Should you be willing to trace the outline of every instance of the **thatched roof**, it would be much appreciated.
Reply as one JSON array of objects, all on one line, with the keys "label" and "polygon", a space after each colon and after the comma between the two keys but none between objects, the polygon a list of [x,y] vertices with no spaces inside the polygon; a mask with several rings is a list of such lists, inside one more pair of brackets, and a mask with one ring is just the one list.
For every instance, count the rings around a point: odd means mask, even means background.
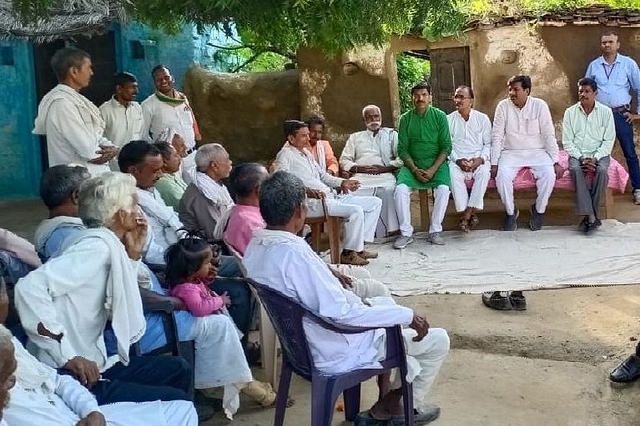
[{"label": "thatched roof", "polygon": [[471,20],[466,26],[467,30],[474,29],[489,29],[497,27],[514,25],[523,22],[531,22],[537,25],[558,26],[563,26],[568,24],[582,26],[603,25],[613,27],[640,27],[640,9],[631,9],[615,8],[602,4],[569,9],[562,9],[550,11],[539,11],[535,13],[523,11],[513,13],[493,14]]},{"label": "thatched roof", "polygon": [[69,0],[61,2],[56,8],[51,10],[51,17],[47,19],[41,19],[35,23],[23,23],[12,11],[12,0],[0,0],[0,39],[18,38],[25,39],[38,43],[46,42],[63,38],[71,38],[76,35],[82,35],[89,36],[105,32],[113,21],[126,21],[126,16],[122,0]]}]

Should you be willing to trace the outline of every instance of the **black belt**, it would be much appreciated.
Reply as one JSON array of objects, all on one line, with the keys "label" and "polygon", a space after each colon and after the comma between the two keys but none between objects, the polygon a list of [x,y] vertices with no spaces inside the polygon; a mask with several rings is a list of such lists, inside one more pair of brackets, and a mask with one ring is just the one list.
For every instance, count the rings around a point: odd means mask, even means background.
[{"label": "black belt", "polygon": [[616,107],[611,107],[612,112],[616,113],[617,112],[625,112],[629,111],[630,107],[629,105],[624,105]]},{"label": "black belt", "polygon": [[196,148],[190,148],[192,149],[188,149],[186,152],[187,156],[188,155],[196,151]]}]

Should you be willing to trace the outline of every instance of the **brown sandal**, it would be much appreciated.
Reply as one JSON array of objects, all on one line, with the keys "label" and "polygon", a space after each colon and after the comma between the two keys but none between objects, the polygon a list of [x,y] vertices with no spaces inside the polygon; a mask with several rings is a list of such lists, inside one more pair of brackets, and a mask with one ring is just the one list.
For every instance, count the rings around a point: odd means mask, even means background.
[{"label": "brown sandal", "polygon": [[461,218],[459,222],[459,227],[463,232],[468,233],[470,230],[469,222],[467,219],[463,218]]},{"label": "brown sandal", "polygon": [[476,214],[472,214],[469,221],[469,224],[472,229],[476,227],[480,222],[478,217]]}]

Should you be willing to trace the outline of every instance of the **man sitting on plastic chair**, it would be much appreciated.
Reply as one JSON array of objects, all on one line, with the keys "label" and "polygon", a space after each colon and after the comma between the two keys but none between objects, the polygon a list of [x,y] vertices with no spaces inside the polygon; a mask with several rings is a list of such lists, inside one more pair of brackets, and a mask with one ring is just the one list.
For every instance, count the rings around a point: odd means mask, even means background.
[{"label": "man sitting on plastic chair", "polygon": [[[409,371],[408,378],[413,384],[415,424],[426,424],[439,416],[439,408],[427,402],[427,395],[449,350],[449,339],[445,330],[438,328],[429,329],[427,321],[408,308],[397,305],[390,297],[375,297],[363,300],[356,294],[343,288],[326,265],[297,234],[303,226],[306,215],[305,188],[301,180],[288,172],[277,172],[262,183],[260,190],[260,211],[267,225],[266,229],[257,230],[247,248],[243,262],[250,278],[298,301],[315,314],[329,318],[339,324],[364,327],[382,327],[380,329],[354,334],[337,334],[310,321],[304,323],[312,358],[317,368],[328,374],[336,374],[362,368],[376,368],[385,357],[385,332],[382,328],[398,324],[406,327],[403,331],[407,352]],[[386,393],[386,383],[381,383],[380,398],[368,412],[360,416],[379,421],[396,420],[403,410],[397,376]]]}]

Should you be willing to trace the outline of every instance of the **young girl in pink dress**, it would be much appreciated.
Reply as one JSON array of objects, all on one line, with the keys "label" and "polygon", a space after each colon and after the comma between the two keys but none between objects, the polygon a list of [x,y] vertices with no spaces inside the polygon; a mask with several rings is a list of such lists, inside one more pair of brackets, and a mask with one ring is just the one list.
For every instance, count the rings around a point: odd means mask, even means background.
[{"label": "young girl in pink dress", "polygon": [[169,247],[165,255],[167,264],[166,271],[166,283],[169,287],[171,296],[181,299],[185,304],[187,310],[197,317],[215,314],[224,313],[226,307],[232,303],[226,292],[219,296],[207,286],[216,275],[219,262],[219,256],[205,240],[191,237],[184,239]]}]

